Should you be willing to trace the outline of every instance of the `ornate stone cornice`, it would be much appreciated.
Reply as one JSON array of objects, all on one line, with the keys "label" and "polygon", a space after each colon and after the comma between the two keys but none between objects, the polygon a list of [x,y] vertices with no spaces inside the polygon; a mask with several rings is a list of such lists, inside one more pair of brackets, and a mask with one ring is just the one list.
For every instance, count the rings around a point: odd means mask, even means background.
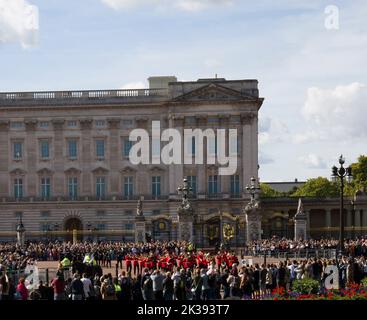
[{"label": "ornate stone cornice", "polygon": [[119,129],[120,127],[121,119],[119,118],[108,118],[107,121],[108,124],[110,129]]},{"label": "ornate stone cornice", "polygon": [[53,126],[55,130],[62,130],[64,125],[65,121],[64,119],[54,119],[51,121]]},{"label": "ornate stone cornice", "polygon": [[0,131],[7,131],[9,128],[9,121],[5,120],[0,120]]},{"label": "ornate stone cornice", "polygon": [[240,115],[241,119],[241,123],[245,125],[247,124],[247,125],[251,124],[250,125],[257,119],[257,117],[256,113],[252,112],[249,112],[245,113],[241,113]]},{"label": "ornate stone cornice", "polygon": [[87,119],[83,119],[79,120],[80,124],[81,130],[88,130],[92,129],[93,121],[94,120],[89,118]]},{"label": "ornate stone cornice", "polygon": [[25,125],[27,131],[32,131],[36,130],[37,125],[38,121],[35,119],[29,119],[24,121]]}]

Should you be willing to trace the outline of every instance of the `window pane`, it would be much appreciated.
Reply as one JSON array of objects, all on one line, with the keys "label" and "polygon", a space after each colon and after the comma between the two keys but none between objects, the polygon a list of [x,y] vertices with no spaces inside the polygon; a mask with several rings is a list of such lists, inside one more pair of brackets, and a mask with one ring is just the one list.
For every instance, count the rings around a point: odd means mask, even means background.
[{"label": "window pane", "polygon": [[69,140],[68,143],[68,153],[70,158],[76,158],[77,156],[77,141],[75,140]]},{"label": "window pane", "polygon": [[41,141],[41,157],[44,158],[49,158],[49,142],[47,141]]},{"label": "window pane", "polygon": [[20,142],[15,142],[13,145],[13,150],[14,152],[13,157],[14,159],[18,159],[22,158],[22,143]]},{"label": "window pane", "polygon": [[77,197],[77,178],[75,177],[69,177],[68,182],[68,193],[70,198],[72,199],[76,199]]},{"label": "window pane", "polygon": [[96,184],[96,192],[97,198],[103,198],[105,195],[105,178],[103,177],[97,177]]},{"label": "window pane", "polygon": [[126,157],[128,157],[131,149],[133,145],[133,141],[131,141],[128,139],[124,139],[123,151],[123,155]]},{"label": "window pane", "polygon": [[131,197],[133,194],[133,177],[131,176],[127,176],[129,177],[124,177],[124,196],[127,198]]},{"label": "window pane", "polygon": [[105,141],[103,140],[97,140],[96,143],[96,153],[97,157],[104,157],[105,155]]},{"label": "window pane", "polygon": [[22,198],[23,196],[23,188],[22,179],[17,178],[17,179],[14,180],[14,194],[15,198]]},{"label": "window pane", "polygon": [[160,176],[153,176],[152,179],[152,193],[153,197],[155,197],[160,196],[161,192],[161,188],[160,181],[161,183]]},{"label": "window pane", "polygon": [[187,178],[189,185],[190,186],[192,190],[192,194],[194,194],[194,196],[197,192],[197,183],[196,181],[197,177],[195,176],[187,176]]}]

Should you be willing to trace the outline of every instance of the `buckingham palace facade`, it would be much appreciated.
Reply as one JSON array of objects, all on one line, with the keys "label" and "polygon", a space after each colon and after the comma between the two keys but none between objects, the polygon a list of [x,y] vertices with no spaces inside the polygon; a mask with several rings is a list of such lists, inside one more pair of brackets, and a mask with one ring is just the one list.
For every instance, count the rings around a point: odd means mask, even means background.
[{"label": "buckingham palace facade", "polygon": [[[264,99],[259,97],[258,80],[228,80],[217,78],[180,83],[175,77],[150,77],[149,89],[0,93],[0,241],[15,239],[17,224],[21,219],[26,229],[26,238],[42,240],[71,240],[71,230],[77,230],[78,240],[134,240],[134,231],[137,219],[137,202],[141,200],[140,208],[143,214],[147,233],[155,240],[176,240],[178,236],[178,216],[177,211],[181,198],[177,190],[186,177],[192,189],[191,203],[194,210],[193,235],[196,243],[203,247],[212,246],[221,241],[223,224],[230,225],[234,232],[231,242],[232,246],[243,246],[245,239],[246,221],[242,208],[249,198],[245,187],[252,177],[258,178],[258,113]],[[128,138],[134,128],[144,129],[149,138],[154,131],[151,124],[159,121],[161,131],[172,127],[180,133],[188,129],[237,129],[236,170],[228,175],[220,175],[221,163],[191,163],[167,164],[153,161],[153,152],[148,164],[132,164],[129,154],[135,143]],[[294,234],[294,216],[296,212],[298,198],[270,198],[261,200],[262,238],[274,235],[292,238]],[[339,198],[331,199],[302,199],[307,217],[307,232],[310,237],[336,237],[338,233]],[[367,234],[367,193],[360,191],[354,197],[345,199],[345,224],[347,237]],[[200,146],[195,139],[188,150],[182,143],[181,150],[184,157],[192,156]],[[211,152],[217,153],[217,138],[212,151],[207,138],[202,140],[204,159]],[[164,143],[160,143],[158,153],[160,159],[159,150],[164,149]],[[158,148],[151,142],[151,151]],[[228,142],[226,152],[230,152]]]},{"label": "buckingham palace facade", "polygon": [[[133,233],[137,202],[141,198],[148,231],[154,239],[177,239],[177,208],[180,198],[176,191],[185,177],[194,191],[191,197],[195,213],[194,233],[196,242],[204,246],[214,244],[220,237],[220,224],[224,221],[236,227],[236,237],[232,241],[242,242],[245,228],[241,210],[244,200],[249,198],[243,187],[250,182],[250,178],[258,176],[258,112],[263,102],[259,95],[258,80],[226,80],[221,78],[205,79],[189,82],[180,82],[174,77],[150,77],[148,89],[38,92],[22,92],[0,93],[0,235],[13,234],[21,217],[29,238],[68,237],[66,232],[73,229],[82,230],[81,238],[118,239],[133,240]],[[129,158],[129,152],[133,145],[129,138],[130,131],[138,127],[152,133],[152,121],[160,121],[161,130],[174,128],[181,132],[186,128],[237,129],[237,171],[230,175],[218,175],[218,164],[146,164],[132,165]],[[204,140],[204,157],[207,152],[207,141]],[[183,155],[189,150],[182,150]]]}]

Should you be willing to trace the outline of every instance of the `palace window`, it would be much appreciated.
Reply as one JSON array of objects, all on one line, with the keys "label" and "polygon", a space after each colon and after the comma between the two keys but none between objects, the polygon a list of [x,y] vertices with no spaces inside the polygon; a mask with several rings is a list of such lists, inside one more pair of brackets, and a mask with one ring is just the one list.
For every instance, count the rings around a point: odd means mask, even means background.
[{"label": "palace window", "polygon": [[97,177],[96,180],[96,195],[98,199],[103,199],[105,197],[106,191],[106,181],[105,177]]},{"label": "palace window", "polygon": [[22,159],[23,143],[21,142],[14,142],[13,145],[13,158],[14,160],[18,160]]},{"label": "palace window", "polygon": [[77,127],[77,121],[73,120],[69,120],[68,122],[67,120],[67,126],[70,128]]},{"label": "palace window", "polygon": [[196,195],[197,191],[197,177],[195,176],[187,176],[188,183],[192,190],[192,194],[195,195]]},{"label": "palace window", "polygon": [[152,196],[155,198],[159,197],[161,194],[161,177],[159,176],[153,176],[152,179]]},{"label": "palace window", "polygon": [[123,144],[123,156],[128,157],[131,149],[133,145],[133,141],[131,141],[127,138],[125,138]]},{"label": "palace window", "polygon": [[78,181],[77,177],[68,177],[68,195],[71,200],[76,200],[78,196]]},{"label": "palace window", "polygon": [[230,178],[230,189],[231,195],[236,197],[240,195],[240,190],[239,175],[232,175]]},{"label": "palace window", "polygon": [[68,157],[71,159],[76,159],[77,157],[77,141],[75,140],[68,140]]},{"label": "palace window", "polygon": [[16,129],[23,128],[24,125],[23,122],[17,121],[13,122],[11,122],[10,125],[10,127]]},{"label": "palace window", "polygon": [[127,199],[131,198],[133,195],[133,177],[131,176],[128,176],[124,177],[124,197]]},{"label": "palace window", "polygon": [[42,159],[48,159],[50,156],[50,144],[48,140],[41,140],[40,143],[40,154]]},{"label": "palace window", "polygon": [[14,179],[14,197],[17,199],[19,199],[23,197],[23,179],[21,178],[18,178]]},{"label": "palace window", "polygon": [[39,127],[42,128],[48,128],[49,126],[49,122],[47,121],[42,121],[39,123]]},{"label": "palace window", "polygon": [[105,125],[105,121],[103,120],[96,120],[95,123],[96,127],[104,127]]},{"label": "palace window", "polygon": [[218,193],[218,176],[216,175],[209,175],[208,182],[208,191],[209,195],[213,195]]},{"label": "palace window", "polygon": [[100,139],[101,140],[96,140],[96,156],[99,158],[104,158],[105,156],[105,141]]},{"label": "palace window", "polygon": [[42,177],[41,180],[41,197],[44,199],[49,199],[51,194],[51,179],[48,177]]}]

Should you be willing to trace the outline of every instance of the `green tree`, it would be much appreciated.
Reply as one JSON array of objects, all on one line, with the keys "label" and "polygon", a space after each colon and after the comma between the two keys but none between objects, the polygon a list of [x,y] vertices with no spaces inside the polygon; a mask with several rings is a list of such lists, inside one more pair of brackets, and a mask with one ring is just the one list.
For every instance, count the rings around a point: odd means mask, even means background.
[{"label": "green tree", "polygon": [[353,181],[349,186],[353,188],[349,188],[347,189],[352,189],[354,193],[358,190],[363,189],[367,190],[367,156],[361,155],[360,155],[357,162],[351,165],[352,169]]},{"label": "green tree", "polygon": [[298,188],[291,196],[298,197],[319,197],[323,198],[328,197],[333,197],[339,195],[339,189],[338,184],[330,181],[326,178],[322,177],[317,178],[309,179],[304,185]]},{"label": "green tree", "polygon": [[264,183],[260,183],[261,195],[261,197],[266,198],[276,197],[280,197],[283,196],[283,193],[280,192],[275,190],[268,185],[269,184]]}]

